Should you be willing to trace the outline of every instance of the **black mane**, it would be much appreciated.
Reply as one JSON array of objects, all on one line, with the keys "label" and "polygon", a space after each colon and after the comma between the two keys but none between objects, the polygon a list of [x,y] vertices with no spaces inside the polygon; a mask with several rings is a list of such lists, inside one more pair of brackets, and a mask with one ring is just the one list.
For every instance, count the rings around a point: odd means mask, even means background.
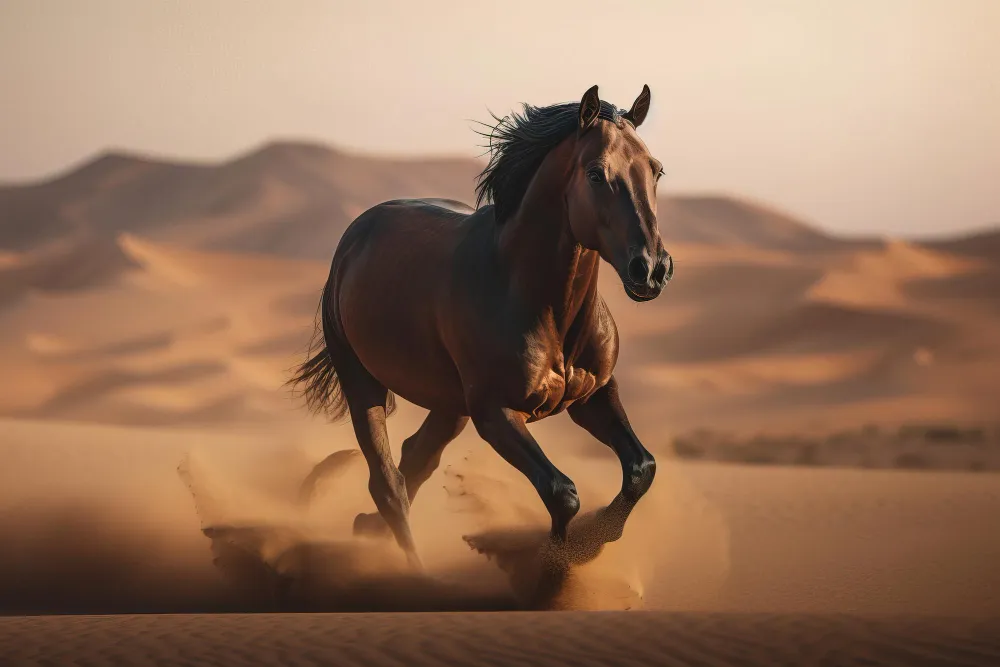
[{"label": "black mane", "polygon": [[[489,162],[477,179],[477,208],[486,203],[494,204],[496,222],[500,224],[516,212],[535,173],[548,153],[578,128],[579,102],[571,102],[542,107],[537,107],[525,104],[521,113],[514,112],[502,118],[494,117],[497,122],[489,131],[479,133],[488,139]],[[624,111],[602,100],[599,117],[621,125]]]}]

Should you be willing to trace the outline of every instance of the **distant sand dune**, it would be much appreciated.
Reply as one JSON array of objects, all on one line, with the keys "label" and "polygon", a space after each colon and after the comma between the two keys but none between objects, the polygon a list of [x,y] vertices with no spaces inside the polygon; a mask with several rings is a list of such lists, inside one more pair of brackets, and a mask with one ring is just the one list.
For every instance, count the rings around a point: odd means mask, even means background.
[{"label": "distant sand dune", "polygon": [[959,277],[983,266],[981,261],[958,258],[901,241],[890,241],[883,249],[857,253],[841,266],[836,267],[829,271],[820,282],[810,289],[809,296],[814,300],[868,308],[919,309],[921,303],[909,301],[903,291],[909,282]]},{"label": "distant sand dune", "polygon": [[[346,225],[368,206],[396,197],[432,196],[471,201],[480,161],[461,159],[396,160],[352,155],[307,142],[273,142],[221,163],[172,163],[126,153],[108,153],[43,183],[0,187],[0,348],[8,380],[0,390],[0,414],[117,423],[237,425],[240,421],[292,423],[306,420],[282,385],[304,353],[333,251]],[[992,231],[968,238],[920,242],[835,238],[764,204],[714,194],[674,195],[659,200],[660,229],[677,265],[674,280],[661,298],[641,306],[629,301],[612,271],[601,272],[601,291],[618,322],[622,345],[617,372],[636,423],[645,430],[686,430],[710,423],[746,430],[848,420],[853,427],[872,419],[893,423],[927,413],[955,419],[992,419],[998,413],[987,397],[996,393],[1000,367],[1000,312]],[[188,374],[184,368],[225,367],[213,374]]]}]

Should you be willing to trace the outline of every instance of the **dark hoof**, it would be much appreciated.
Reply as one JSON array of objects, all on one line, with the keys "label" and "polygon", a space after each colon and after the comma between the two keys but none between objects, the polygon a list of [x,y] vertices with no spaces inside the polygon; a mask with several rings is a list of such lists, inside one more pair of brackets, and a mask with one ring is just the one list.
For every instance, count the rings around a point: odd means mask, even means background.
[{"label": "dark hoof", "polygon": [[552,521],[552,533],[559,539],[565,539],[567,526],[580,510],[580,500],[575,486],[571,481],[555,489],[549,508]]},{"label": "dark hoof", "polygon": [[374,537],[390,537],[392,534],[389,526],[379,513],[363,513],[357,515],[353,524],[353,531],[354,535]]},{"label": "dark hoof", "polygon": [[629,501],[636,502],[644,496],[652,486],[656,471],[656,463],[652,456],[647,453],[647,456],[641,461],[632,466],[623,486],[623,493]]}]

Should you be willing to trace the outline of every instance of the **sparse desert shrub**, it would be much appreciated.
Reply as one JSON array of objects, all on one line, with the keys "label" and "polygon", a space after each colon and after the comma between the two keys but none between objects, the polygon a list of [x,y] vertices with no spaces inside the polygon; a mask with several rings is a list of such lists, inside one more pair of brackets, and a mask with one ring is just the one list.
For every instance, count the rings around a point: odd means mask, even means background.
[{"label": "sparse desert shrub", "polygon": [[875,424],[867,424],[862,427],[861,434],[864,437],[873,438],[878,436],[881,432],[879,426]]},{"label": "sparse desert shrub", "polygon": [[802,445],[796,454],[795,461],[796,465],[813,466],[820,464],[819,455],[819,444],[810,442]]},{"label": "sparse desert shrub", "polygon": [[847,431],[839,431],[827,436],[826,443],[835,447],[850,441],[856,437],[854,433]]},{"label": "sparse desert shrub", "polygon": [[962,433],[957,427],[946,425],[925,426],[923,435],[924,439],[929,442],[946,443],[956,442],[962,440]]},{"label": "sparse desert shrub", "polygon": [[925,469],[929,467],[926,458],[914,452],[904,452],[895,457],[895,467],[906,469]]},{"label": "sparse desert shrub", "polygon": [[961,426],[949,424],[909,423],[892,430],[882,430],[870,424],[856,431],[845,430],[814,438],[806,435],[780,435],[760,433],[742,437],[722,432],[701,429],[676,438],[671,443],[677,456],[684,459],[760,465],[843,466],[866,469],[879,468],[981,471],[1000,470],[1000,428],[993,425]]},{"label": "sparse desert shrub", "polygon": [[899,431],[900,438],[906,440],[920,440],[934,444],[975,443],[983,443],[986,439],[986,431],[981,428],[962,428],[956,425],[944,424],[912,424],[901,427]]},{"label": "sparse desert shrub", "polygon": [[702,459],[705,455],[705,451],[703,447],[692,439],[684,438],[675,438],[672,443],[673,449],[676,455],[684,459]]},{"label": "sparse desert shrub", "polygon": [[761,435],[757,435],[741,447],[738,448],[739,452],[739,460],[745,463],[756,464],[772,464],[777,462],[776,451],[776,443],[765,436]]}]

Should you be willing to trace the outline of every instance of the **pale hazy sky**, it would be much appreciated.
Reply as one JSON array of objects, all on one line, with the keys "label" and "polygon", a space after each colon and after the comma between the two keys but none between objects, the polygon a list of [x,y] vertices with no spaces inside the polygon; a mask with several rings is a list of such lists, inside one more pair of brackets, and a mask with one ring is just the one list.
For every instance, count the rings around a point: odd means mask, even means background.
[{"label": "pale hazy sky", "polygon": [[776,205],[830,230],[920,235],[1000,223],[1000,0],[543,0],[465,1],[43,0],[0,0],[0,180],[25,180],[49,175],[104,148],[127,148],[173,157],[217,160],[275,137],[315,139],[345,148],[391,154],[478,154],[469,119],[489,120],[487,109],[505,113],[523,101],[540,104],[578,99],[589,85],[600,84],[602,98],[627,107],[645,82],[653,89],[653,108],[640,133],[665,165],[669,190],[734,192]]}]

